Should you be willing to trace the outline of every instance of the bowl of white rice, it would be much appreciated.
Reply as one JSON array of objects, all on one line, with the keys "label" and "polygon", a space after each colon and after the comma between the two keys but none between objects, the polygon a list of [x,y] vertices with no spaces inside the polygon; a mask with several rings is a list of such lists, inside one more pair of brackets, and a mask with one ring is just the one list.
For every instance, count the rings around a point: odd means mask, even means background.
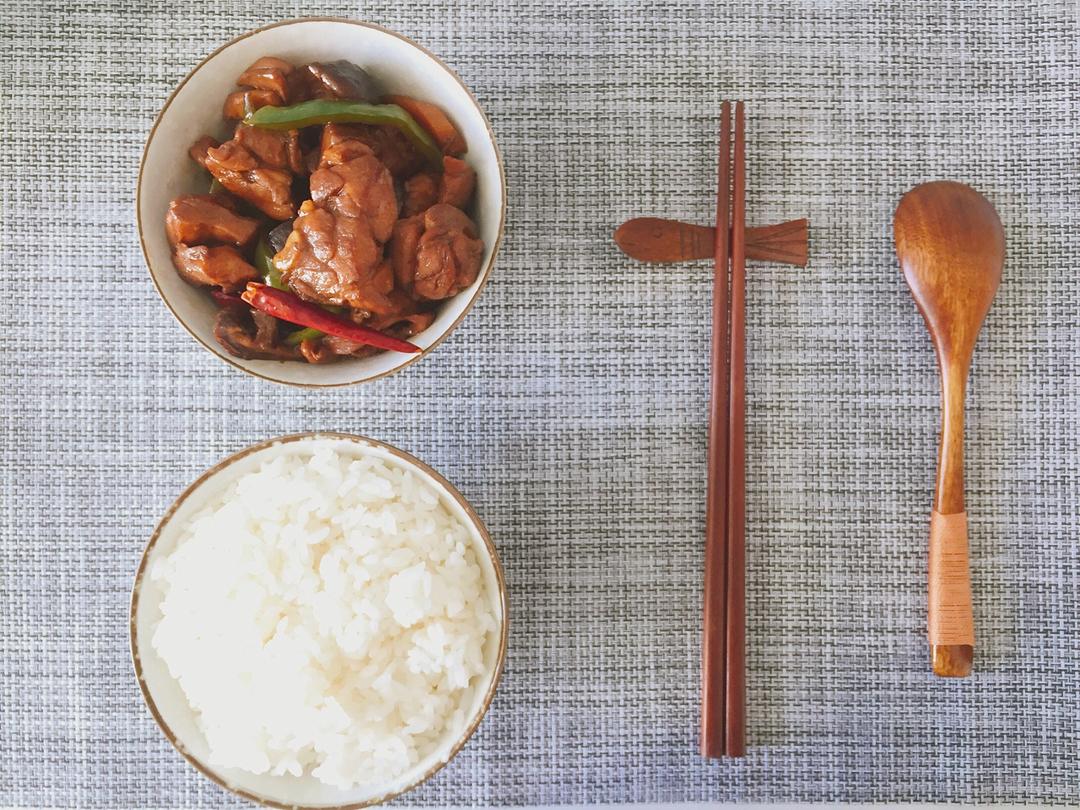
[{"label": "bowl of white rice", "polygon": [[382,442],[340,434],[304,434],[271,440],[245,449],[206,472],[177,499],[152,534],[136,575],[131,601],[131,648],[136,675],[147,705],[167,738],[191,764],[221,786],[260,803],[283,807],[358,807],[385,801],[425,781],[458,752],[479,725],[493,697],[503,666],[507,641],[507,598],[502,568],[488,532],[472,508],[448,481],[419,460]]}]

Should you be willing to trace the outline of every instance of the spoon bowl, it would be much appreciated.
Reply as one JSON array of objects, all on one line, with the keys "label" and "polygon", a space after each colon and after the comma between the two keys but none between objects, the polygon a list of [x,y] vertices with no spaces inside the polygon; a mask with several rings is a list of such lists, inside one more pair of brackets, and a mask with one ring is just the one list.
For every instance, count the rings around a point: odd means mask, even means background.
[{"label": "spoon bowl", "polygon": [[930,331],[939,355],[959,360],[972,354],[979,331],[1000,283],[1005,252],[1004,232],[996,211],[988,200],[969,186],[949,181],[938,181],[918,186],[903,197],[897,209],[894,222],[896,248],[905,278]]}]

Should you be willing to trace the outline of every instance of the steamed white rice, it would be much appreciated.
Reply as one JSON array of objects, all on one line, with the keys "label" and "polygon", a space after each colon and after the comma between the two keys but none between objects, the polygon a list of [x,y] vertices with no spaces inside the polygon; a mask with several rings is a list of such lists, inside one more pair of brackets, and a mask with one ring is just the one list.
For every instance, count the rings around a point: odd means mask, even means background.
[{"label": "steamed white rice", "polygon": [[211,765],[238,768],[257,774],[308,774],[342,789],[388,783],[463,731],[472,690],[486,673],[483,650],[489,635],[498,632],[498,619],[467,529],[428,483],[403,466],[372,456],[338,454],[333,441],[308,442],[312,456],[280,455],[233,482],[219,499],[205,506],[183,531],[174,550],[150,570],[165,595],[151,643],[179,683],[209,744]]}]

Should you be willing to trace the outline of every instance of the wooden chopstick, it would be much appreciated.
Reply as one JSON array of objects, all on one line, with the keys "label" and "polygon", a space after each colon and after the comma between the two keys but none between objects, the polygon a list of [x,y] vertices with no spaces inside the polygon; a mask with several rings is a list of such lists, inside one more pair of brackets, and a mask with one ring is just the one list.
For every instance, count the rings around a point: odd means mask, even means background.
[{"label": "wooden chopstick", "polygon": [[730,757],[745,756],[745,358],[745,136],[744,103],[736,103],[735,114],[733,203],[731,246],[731,282],[730,389],[727,485],[728,489],[727,524],[726,695],[725,754]]},{"label": "wooden chopstick", "polygon": [[730,132],[731,109],[728,101],[721,106],[721,116],[712,309],[711,376],[709,416],[708,474],[704,594],[704,626],[702,660],[702,706],[701,751],[704,757],[721,757],[724,751],[727,628],[726,615],[727,606],[726,585],[727,569],[726,534],[727,529],[729,388],[728,367],[728,289],[731,139]]}]

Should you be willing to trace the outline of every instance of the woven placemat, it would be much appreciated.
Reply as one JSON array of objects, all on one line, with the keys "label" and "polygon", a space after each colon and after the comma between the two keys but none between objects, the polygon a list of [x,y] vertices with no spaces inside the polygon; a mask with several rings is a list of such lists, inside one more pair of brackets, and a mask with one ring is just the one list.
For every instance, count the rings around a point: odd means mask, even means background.
[{"label": "woven placemat", "polygon": [[[1077,800],[1080,796],[1080,531],[1080,273],[1080,28],[1072,0],[1013,3],[890,2],[462,3],[389,2],[313,7],[287,2],[141,3],[20,1],[1,10],[6,55],[0,64],[3,329],[6,346],[0,558],[0,805],[81,807],[228,806],[240,803],[196,773],[169,747],[142,704],[128,661],[127,616],[130,582],[146,537],[170,501],[207,466],[249,443],[283,433],[324,428],[372,435],[415,453],[453,480],[488,523],[507,569],[512,603],[512,641],[504,683],[479,733],[452,765],[402,803],[498,804],[708,800]],[[506,159],[510,205],[505,242],[491,283],[455,335],[427,360],[376,384],[328,392],[292,390],[250,379],[206,353],[174,322],[151,287],[134,232],[133,197],[139,153],[154,116],[173,87],[208,51],[247,29],[300,14],[339,14],[389,25],[439,53],[464,77],[489,113]],[[748,423],[748,756],[743,762],[705,762],[696,755],[710,267],[646,268],[619,255],[609,236],[622,219],[647,214],[710,222],[714,190],[716,117],[722,97],[748,100],[750,224],[811,218],[811,266],[752,265],[749,270]],[[913,183],[943,177],[966,180],[994,201],[1006,226],[1009,259],[977,353],[970,392],[967,476],[978,642],[975,678],[951,683],[930,676],[924,637],[925,551],[938,417],[935,358],[892,255],[891,211]]]}]

